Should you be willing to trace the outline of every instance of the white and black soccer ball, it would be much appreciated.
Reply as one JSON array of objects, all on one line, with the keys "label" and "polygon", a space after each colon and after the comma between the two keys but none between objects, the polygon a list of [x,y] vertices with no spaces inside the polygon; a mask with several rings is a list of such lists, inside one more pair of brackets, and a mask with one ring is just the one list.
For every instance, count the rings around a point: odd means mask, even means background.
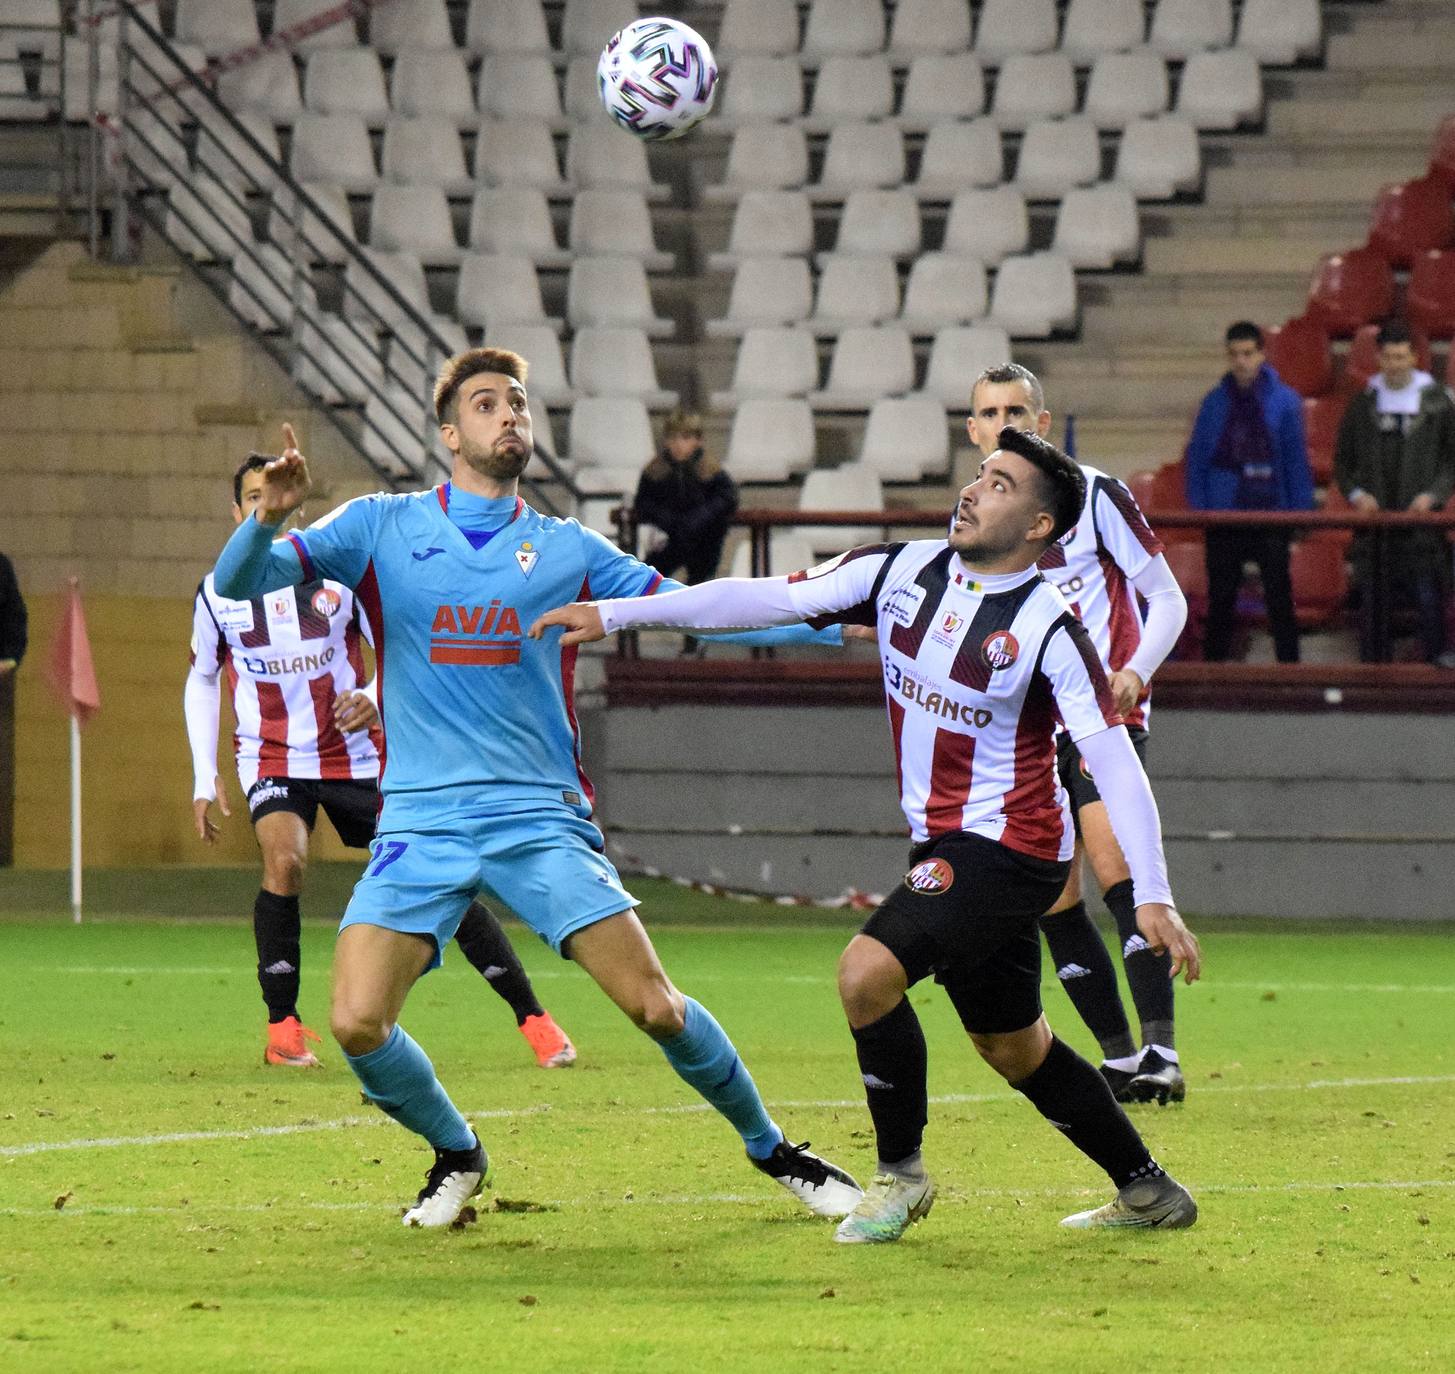
[{"label": "white and black soccer ball", "polygon": [[644,18],[615,33],[602,52],[597,69],[599,94],[608,113],[624,129],[644,140],[664,140],[680,137],[702,120],[712,109],[718,74],[715,59],[707,42],[689,26],[671,18]]}]

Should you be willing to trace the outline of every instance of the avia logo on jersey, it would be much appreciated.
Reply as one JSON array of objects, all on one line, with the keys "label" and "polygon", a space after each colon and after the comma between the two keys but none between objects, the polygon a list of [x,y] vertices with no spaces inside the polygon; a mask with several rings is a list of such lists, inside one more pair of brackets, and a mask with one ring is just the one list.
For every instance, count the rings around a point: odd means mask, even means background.
[{"label": "avia logo on jersey", "polygon": [[953,869],[947,861],[941,858],[933,858],[925,861],[913,867],[905,877],[905,884],[913,891],[922,895],[934,895],[946,891],[952,886],[954,879]]},{"label": "avia logo on jersey", "polygon": [[930,635],[931,641],[947,648],[955,648],[957,644],[957,637],[965,624],[964,617],[948,610],[943,616],[941,621]]},{"label": "avia logo on jersey", "polygon": [[245,672],[256,677],[268,677],[304,673],[312,676],[328,666],[336,654],[336,646],[330,646],[319,654],[296,655],[292,657],[267,659],[253,656],[243,656],[238,660]]},{"label": "avia logo on jersey", "polygon": [[463,666],[498,666],[519,663],[522,631],[517,611],[495,599],[487,606],[440,605],[431,624],[430,663]]},{"label": "avia logo on jersey", "polygon": [[339,594],[331,588],[324,587],[317,590],[311,598],[311,604],[314,611],[318,614],[331,619],[341,608],[342,600]]},{"label": "avia logo on jersey", "polygon": [[993,715],[991,710],[981,707],[972,707],[928,686],[924,681],[900,669],[898,665],[885,658],[886,689],[900,697],[905,701],[939,717],[983,729],[991,723]]},{"label": "avia logo on jersey", "polygon": [[1000,671],[1011,667],[1017,660],[1020,646],[1014,635],[1008,630],[998,630],[987,637],[981,648],[982,659],[991,671]]}]

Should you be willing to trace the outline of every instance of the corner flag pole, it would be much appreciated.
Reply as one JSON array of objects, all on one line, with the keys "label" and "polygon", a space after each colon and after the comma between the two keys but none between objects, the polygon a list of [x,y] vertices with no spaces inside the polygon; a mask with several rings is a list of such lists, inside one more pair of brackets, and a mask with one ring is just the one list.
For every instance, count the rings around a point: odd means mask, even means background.
[{"label": "corner flag pole", "polygon": [[65,604],[53,651],[50,669],[51,682],[68,714],[70,731],[71,833],[71,875],[70,891],[73,922],[79,924],[82,919],[82,855],[81,726],[100,706],[93,659],[80,598],[79,578],[69,578]]},{"label": "corner flag pole", "polygon": [[82,852],[81,833],[82,819],[81,796],[81,740],[79,716],[73,712],[70,717],[71,809],[71,899],[73,922],[79,924],[82,920]]}]

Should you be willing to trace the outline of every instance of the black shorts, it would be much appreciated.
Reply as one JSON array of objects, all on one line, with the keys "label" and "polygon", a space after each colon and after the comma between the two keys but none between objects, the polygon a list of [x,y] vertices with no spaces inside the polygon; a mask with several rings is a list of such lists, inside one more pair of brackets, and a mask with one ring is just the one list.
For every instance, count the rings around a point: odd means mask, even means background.
[{"label": "black shorts", "polygon": [[274,812],[284,811],[298,814],[311,834],[314,827],[318,810],[321,805],[342,842],[349,847],[367,849],[374,838],[380,799],[376,782],[372,780],[329,780],[261,777],[248,792],[247,800],[253,823]]},{"label": "black shorts", "polygon": [[904,880],[866,922],[861,932],[885,944],[905,969],[911,986],[932,972],[946,988],[968,1032],[1001,1033],[1019,1030],[1035,1022],[1041,1013],[1039,917],[1052,906],[1064,888],[1070,862],[1035,858],[978,835],[959,832],[919,844],[910,852],[911,867]]},{"label": "black shorts", "polygon": [[[1078,837],[1080,833],[1079,814],[1082,807],[1103,800],[1077,746],[1066,731],[1058,733],[1057,764],[1060,781],[1068,794]],[[1135,751],[1145,770],[1148,731],[1142,726],[1127,726],[1127,730]]]}]

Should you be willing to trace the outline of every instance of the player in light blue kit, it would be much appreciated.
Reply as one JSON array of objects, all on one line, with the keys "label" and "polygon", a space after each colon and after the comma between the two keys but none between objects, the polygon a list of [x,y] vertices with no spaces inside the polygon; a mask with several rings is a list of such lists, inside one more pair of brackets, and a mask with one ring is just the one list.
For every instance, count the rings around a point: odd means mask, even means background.
[{"label": "player in light blue kit", "polygon": [[[503,349],[473,349],[447,361],[433,393],[443,441],[455,457],[450,483],[421,493],[362,497],[275,543],[273,533],[309,491],[307,467],[288,426],[285,453],[268,467],[257,515],[239,524],[214,573],[219,595],[243,599],[320,576],[354,587],[376,632],[379,704],[385,736],[380,783],[383,802],[372,856],[343,917],[335,958],[331,1029],[370,1099],[434,1147],[435,1161],[405,1224],[446,1227],[488,1179],[488,1161],[478,1138],[447,1096],[428,1057],[397,1022],[410,987],[439,960],[477,889],[514,910],[552,947],[584,968],[636,1025],[658,1042],[672,1067],[739,1131],[752,1164],[784,1185],[818,1215],[840,1218],[853,1208],[862,1192],[846,1172],[786,1140],[725,1033],[706,1009],[671,984],[591,821],[593,791],[580,766],[580,743],[572,697],[575,648],[562,650],[557,631],[536,642],[522,633],[544,611],[574,600],[635,596],[678,586],[574,521],[541,516],[517,495],[518,478],[533,451],[524,359]],[[824,637],[800,626],[739,637],[755,644]]]}]

